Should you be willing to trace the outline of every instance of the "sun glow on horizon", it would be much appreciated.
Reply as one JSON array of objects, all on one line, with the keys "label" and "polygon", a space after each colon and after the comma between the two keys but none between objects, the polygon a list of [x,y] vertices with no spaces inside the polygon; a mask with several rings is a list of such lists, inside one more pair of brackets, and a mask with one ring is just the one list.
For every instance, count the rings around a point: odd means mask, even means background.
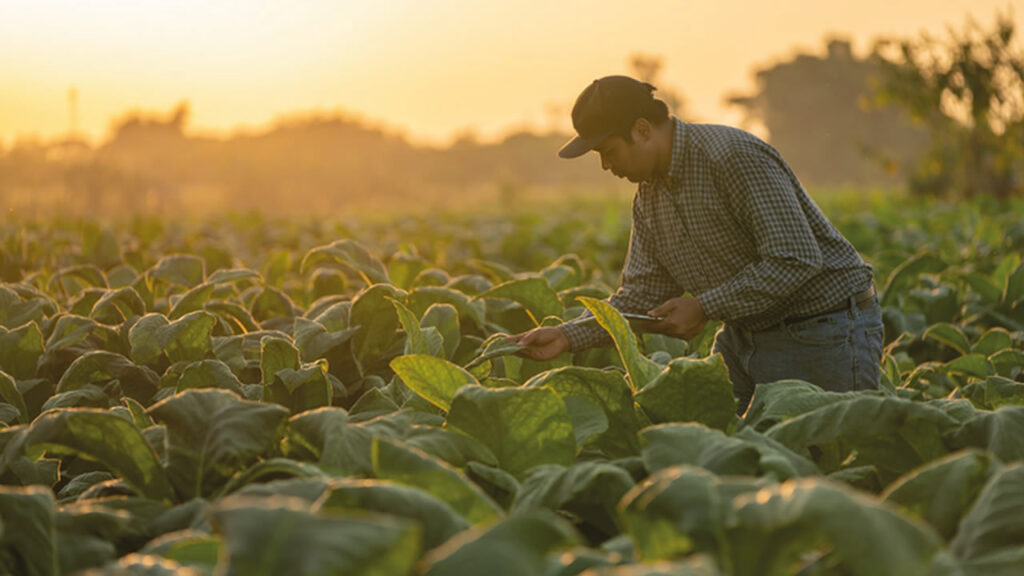
[{"label": "sun glow on horizon", "polygon": [[69,133],[69,88],[77,91],[77,126],[93,141],[105,138],[111,121],[134,109],[164,113],[182,101],[190,102],[192,131],[227,134],[236,129],[261,127],[281,116],[306,111],[340,111],[404,133],[416,141],[442,143],[470,130],[488,138],[518,127],[568,130],[568,110],[579,89],[593,78],[610,73],[627,73],[630,54],[660,55],[665,64],[662,83],[684,94],[693,114],[702,120],[735,123],[739,114],[722,103],[725,94],[753,90],[752,68],[790,55],[795,48],[820,52],[829,33],[850,37],[859,49],[879,35],[914,35],[925,29],[941,34],[944,25],[961,25],[969,12],[985,26],[1009,5],[1003,0],[910,0],[898,3],[869,0],[850,7],[805,0],[784,0],[764,8],[739,0],[695,3],[655,0],[628,3],[561,2],[481,3],[462,0],[380,2],[331,1],[242,3],[223,0],[140,1],[0,0],[0,144],[32,135],[50,139]]}]

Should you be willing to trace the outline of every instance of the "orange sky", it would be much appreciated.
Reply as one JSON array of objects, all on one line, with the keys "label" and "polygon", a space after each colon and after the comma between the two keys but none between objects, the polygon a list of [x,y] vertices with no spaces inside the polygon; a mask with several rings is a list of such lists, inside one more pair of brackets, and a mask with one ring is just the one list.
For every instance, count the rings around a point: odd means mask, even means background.
[{"label": "orange sky", "polygon": [[752,69],[802,50],[820,52],[829,33],[845,36],[862,52],[879,35],[911,36],[925,30],[941,35],[948,24],[960,28],[969,14],[990,28],[998,10],[1024,16],[1024,0],[773,0],[641,0],[607,2],[602,0],[523,0],[497,3],[474,0],[235,0],[0,0],[0,144],[35,134],[48,139],[66,133],[70,125],[67,94],[72,85],[78,92],[78,127],[91,139],[105,138],[111,119],[133,109],[168,112],[177,101],[188,100],[192,106],[191,130],[225,134],[240,127],[258,128],[285,113],[308,111],[344,111],[398,129],[418,141],[443,143],[467,129],[489,138],[512,128],[568,128],[567,113],[578,91],[597,76],[628,72],[628,57],[635,53],[662,55],[665,63],[662,84],[683,93],[699,120],[739,123],[738,111],[723,106],[723,95],[753,89]]}]

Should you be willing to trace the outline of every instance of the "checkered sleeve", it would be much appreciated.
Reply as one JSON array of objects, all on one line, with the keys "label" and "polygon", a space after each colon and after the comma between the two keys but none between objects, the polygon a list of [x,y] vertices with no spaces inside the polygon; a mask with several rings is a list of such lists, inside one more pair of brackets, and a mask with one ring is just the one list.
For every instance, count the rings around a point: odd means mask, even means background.
[{"label": "checkered sleeve", "polygon": [[[668,273],[654,256],[652,240],[638,195],[634,200],[632,214],[633,218],[628,251],[619,288],[609,299],[610,305],[623,312],[644,313],[668,299],[678,295],[679,289]],[[579,324],[578,321],[591,317],[591,313],[587,311],[576,321],[563,324],[561,328],[569,340],[571,352],[587,348],[612,345],[612,338],[601,326]]]},{"label": "checkered sleeve", "polygon": [[742,227],[749,231],[756,246],[758,259],[745,267],[727,282],[697,296],[708,318],[731,321],[763,312],[788,295],[817,273],[823,264],[823,256],[798,199],[797,183],[780,157],[772,151],[751,145],[740,145],[719,167],[717,178],[729,206]]}]

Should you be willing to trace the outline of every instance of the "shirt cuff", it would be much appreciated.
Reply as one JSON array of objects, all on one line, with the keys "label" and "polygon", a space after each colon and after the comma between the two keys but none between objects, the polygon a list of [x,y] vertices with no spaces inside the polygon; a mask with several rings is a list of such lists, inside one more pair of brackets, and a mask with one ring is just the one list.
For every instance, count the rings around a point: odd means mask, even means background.
[{"label": "shirt cuff", "polygon": [[567,322],[558,327],[566,336],[569,342],[569,352],[575,352],[589,348],[609,345],[613,342],[610,335],[601,326],[591,326],[576,324],[572,322]]},{"label": "shirt cuff", "polygon": [[715,289],[702,293],[696,297],[703,310],[706,319],[711,320],[726,320],[724,310],[726,306],[726,300],[720,289]]}]

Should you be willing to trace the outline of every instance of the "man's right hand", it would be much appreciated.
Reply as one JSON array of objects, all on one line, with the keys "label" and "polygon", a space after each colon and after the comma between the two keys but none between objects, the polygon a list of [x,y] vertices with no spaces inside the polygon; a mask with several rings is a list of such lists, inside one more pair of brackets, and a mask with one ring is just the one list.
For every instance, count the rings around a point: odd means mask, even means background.
[{"label": "man's right hand", "polygon": [[569,351],[569,342],[564,332],[557,327],[539,327],[529,331],[507,337],[509,341],[516,342],[524,347],[517,355],[540,361],[552,359],[563,353]]}]

